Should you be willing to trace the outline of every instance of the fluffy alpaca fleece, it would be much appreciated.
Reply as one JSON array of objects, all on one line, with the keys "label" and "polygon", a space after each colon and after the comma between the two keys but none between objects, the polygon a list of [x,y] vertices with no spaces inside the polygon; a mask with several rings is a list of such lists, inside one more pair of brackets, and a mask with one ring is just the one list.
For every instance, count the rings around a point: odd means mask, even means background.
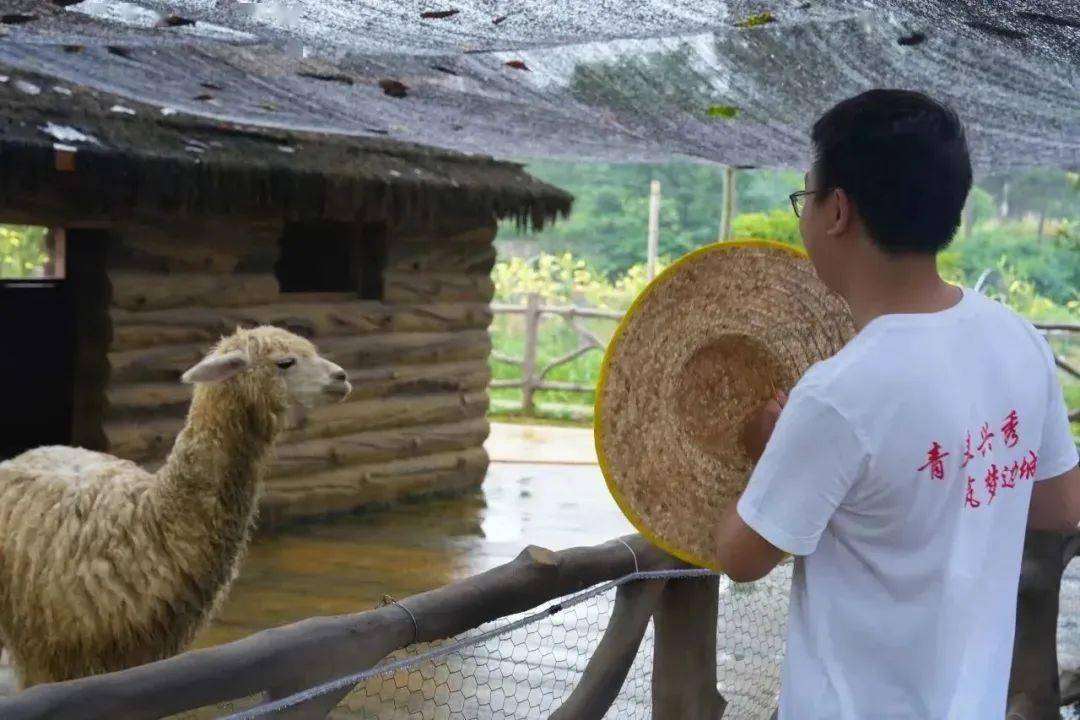
[{"label": "fluffy alpaca fleece", "polygon": [[[287,410],[349,393],[343,370],[319,357],[310,342],[277,328],[256,328],[225,337],[206,359],[226,357],[243,368],[230,370],[224,379],[196,384],[187,420],[165,465],[155,474],[111,455],[68,447],[41,447],[0,465],[0,637],[11,653],[22,687],[122,669],[171,656],[186,648],[218,607],[236,575],[253,525],[264,465]],[[290,358],[302,368],[281,368]],[[295,370],[306,377],[287,375]]]}]

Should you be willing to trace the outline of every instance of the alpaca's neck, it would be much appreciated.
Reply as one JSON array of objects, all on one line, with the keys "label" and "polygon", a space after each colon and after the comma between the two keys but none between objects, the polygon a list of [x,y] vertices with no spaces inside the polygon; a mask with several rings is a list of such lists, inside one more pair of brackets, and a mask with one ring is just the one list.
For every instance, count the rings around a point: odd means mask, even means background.
[{"label": "alpaca's neck", "polygon": [[264,465],[277,433],[280,404],[266,398],[274,394],[261,394],[233,383],[217,383],[196,388],[188,418],[165,464],[158,472],[158,481],[147,499],[151,513],[177,563],[186,569],[192,581],[212,593],[230,581],[234,566],[247,540],[257,503]]}]

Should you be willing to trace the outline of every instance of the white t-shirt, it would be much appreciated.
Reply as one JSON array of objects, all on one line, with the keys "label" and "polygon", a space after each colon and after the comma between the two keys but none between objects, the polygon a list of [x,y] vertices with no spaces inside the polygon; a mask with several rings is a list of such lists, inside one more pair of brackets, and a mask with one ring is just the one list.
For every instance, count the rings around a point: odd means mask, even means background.
[{"label": "white t-shirt", "polygon": [[838,355],[812,367],[795,387],[737,509],[744,521],[775,546],[796,556],[779,714],[780,720],[981,720],[1004,717],[1013,643],[1018,582],[1032,482],[1064,473],[1078,463],[1051,351],[1034,328],[1007,308],[973,291],[966,291],[960,303],[939,313],[883,316],[872,321]]}]

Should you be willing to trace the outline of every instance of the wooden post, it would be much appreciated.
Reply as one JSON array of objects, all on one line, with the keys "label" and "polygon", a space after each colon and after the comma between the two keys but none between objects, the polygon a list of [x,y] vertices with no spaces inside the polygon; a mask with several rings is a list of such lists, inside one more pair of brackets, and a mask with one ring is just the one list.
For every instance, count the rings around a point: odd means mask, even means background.
[{"label": "wooden post", "polygon": [[730,166],[726,166],[724,176],[723,205],[723,212],[719,237],[719,241],[726,242],[731,239],[731,231],[735,202],[735,172],[734,168]]},{"label": "wooden post", "polygon": [[716,647],[719,582],[718,576],[673,581],[669,581],[654,617],[655,634],[652,689],[653,705],[654,720],[720,720],[727,704],[717,689]]},{"label": "wooden post", "polygon": [[1057,658],[1057,629],[1061,576],[1068,563],[1080,548],[1080,536],[1029,530],[1026,536],[1019,589],[1015,643],[1009,689],[1008,716],[1035,720],[1058,718],[1062,701]]},{"label": "wooden post", "polygon": [[651,281],[655,277],[658,252],[659,228],[659,218],[661,195],[661,183],[657,180],[652,180],[650,186],[650,194],[649,217],[647,247],[647,279]]},{"label": "wooden post", "polygon": [[540,295],[531,292],[527,297],[525,317],[525,344],[522,371],[522,410],[524,415],[531,416],[535,413],[534,395],[538,381],[536,374],[538,338],[540,315]]}]

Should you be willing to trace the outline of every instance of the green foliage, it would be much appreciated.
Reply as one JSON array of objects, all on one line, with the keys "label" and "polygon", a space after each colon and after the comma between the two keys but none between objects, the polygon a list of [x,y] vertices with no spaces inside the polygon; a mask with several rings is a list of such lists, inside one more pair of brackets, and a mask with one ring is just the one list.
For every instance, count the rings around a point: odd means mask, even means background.
[{"label": "green foliage", "polygon": [[739,111],[736,107],[728,105],[713,105],[708,108],[706,112],[709,117],[724,119],[733,119],[738,116]]},{"label": "green foliage", "polygon": [[47,232],[45,228],[32,226],[0,225],[0,278],[13,278],[34,277],[48,260],[45,245]]},{"label": "green foliage", "polygon": [[[538,294],[546,305],[575,305],[622,310],[626,308],[647,284],[647,271],[643,264],[632,266],[622,275],[611,281],[585,261],[574,257],[569,252],[556,255],[544,254],[532,261],[514,258],[496,263],[492,274],[495,287],[495,298],[497,302],[522,304],[529,294]],[[665,265],[658,261],[657,272],[661,272]]]},{"label": "green foliage", "polygon": [[774,22],[776,17],[770,12],[764,12],[748,17],[743,20],[736,23],[738,27],[746,29],[758,27]]},{"label": "green foliage", "polygon": [[772,240],[795,246],[802,247],[802,241],[799,229],[799,221],[789,207],[786,211],[782,208],[771,210],[767,212],[749,213],[736,216],[732,224],[732,238],[736,240]]},{"label": "green foliage", "polygon": [[[544,162],[530,165],[529,172],[576,195],[573,216],[537,237],[541,251],[551,256],[532,262],[499,263],[495,271],[497,293],[503,301],[521,302],[525,292],[539,292],[551,304],[577,303],[622,310],[644,286],[649,184],[654,178],[661,182],[660,257],[672,259],[717,240],[721,223],[724,176],[723,167],[696,164],[618,165]],[[1042,170],[983,178],[971,192],[963,226],[951,247],[939,256],[940,271],[948,280],[971,287],[988,268],[1000,274],[1000,299],[1034,321],[1080,322],[1080,175]],[[800,171],[748,170],[735,172],[736,214],[732,224],[733,238],[766,239],[799,245],[798,222],[789,206],[787,194],[804,186]],[[727,103],[699,78],[687,78],[687,96],[658,107],[722,118]],[[552,378],[577,383],[592,384],[599,355],[594,352],[554,372]],[[574,338],[550,336],[558,321],[545,320],[541,343],[541,361],[570,351]],[[659,61],[680,79],[687,72],[678,55],[672,54],[647,59],[650,69]],[[541,393],[540,402],[582,403],[582,395]],[[1057,349],[1072,362],[1080,365],[1080,340]],[[497,350],[510,341],[509,329],[502,330],[498,320],[492,332]],[[1065,383],[1071,408],[1080,405],[1080,383]],[[998,218],[1007,182],[1008,218]],[[512,239],[516,231],[504,225],[499,236]],[[667,90],[650,86],[639,90],[656,95]],[[598,79],[581,75],[582,87]],[[498,373],[517,373],[517,369],[504,366]],[[612,98],[614,112],[619,98]],[[621,69],[633,75],[633,67]]]},{"label": "green foliage", "polygon": [[997,213],[993,196],[986,190],[978,186],[974,186],[971,191],[968,198],[968,207],[966,210],[967,217],[972,223],[977,224],[981,222],[995,218]]},{"label": "green foliage", "polygon": [[[662,191],[659,252],[662,257],[675,258],[718,239],[722,215],[724,172],[722,167],[701,164],[617,165],[543,162],[530,165],[529,171],[541,179],[570,191],[575,197],[574,210],[570,218],[537,236],[541,250],[555,254],[569,251],[600,273],[613,278],[621,276],[631,267],[645,262],[650,180],[660,180]],[[788,171],[736,172],[736,212],[751,213],[766,212],[786,204],[788,194],[802,186],[802,174]],[[518,231],[509,223],[500,228],[500,238],[512,239]]]},{"label": "green foliage", "polygon": [[983,271],[1008,265],[1010,279],[1030,282],[1037,293],[1060,305],[1064,305],[1080,297],[1080,234],[1074,234],[1070,223],[1057,222],[1047,223],[1042,240],[1037,235],[1037,221],[1031,218],[1019,221],[999,221],[994,219],[975,224],[969,237],[964,237],[962,232],[949,249],[958,257],[964,281],[973,285]]}]

